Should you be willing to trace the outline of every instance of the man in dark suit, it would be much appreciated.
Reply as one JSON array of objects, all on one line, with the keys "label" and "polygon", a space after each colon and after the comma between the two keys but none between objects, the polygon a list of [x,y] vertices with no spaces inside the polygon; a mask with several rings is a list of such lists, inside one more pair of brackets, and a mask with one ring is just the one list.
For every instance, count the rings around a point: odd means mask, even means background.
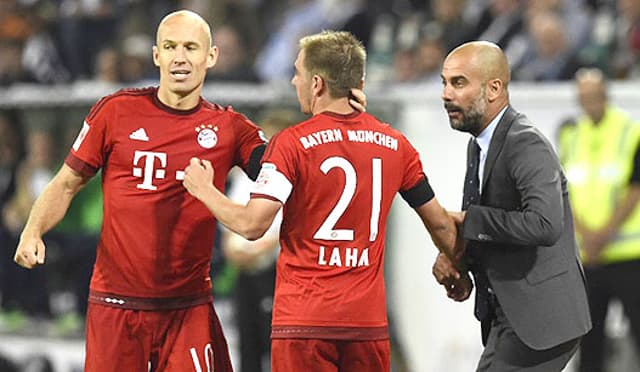
[{"label": "man in dark suit", "polygon": [[583,270],[577,253],[572,216],[565,177],[552,146],[527,118],[509,105],[508,85],[510,78],[508,61],[499,46],[488,42],[471,42],[458,47],[447,56],[442,69],[443,99],[452,129],[472,134],[468,147],[468,165],[464,188],[462,212],[452,212],[463,237],[458,244],[466,244],[464,256],[457,263],[439,255],[432,271],[436,278],[447,290],[449,297],[462,302],[468,297],[472,286],[468,273],[473,275],[476,292],[475,315],[481,322],[482,338],[485,348],[476,370],[481,372],[528,371],[550,372],[562,370],[576,350],[582,337],[591,327]]}]

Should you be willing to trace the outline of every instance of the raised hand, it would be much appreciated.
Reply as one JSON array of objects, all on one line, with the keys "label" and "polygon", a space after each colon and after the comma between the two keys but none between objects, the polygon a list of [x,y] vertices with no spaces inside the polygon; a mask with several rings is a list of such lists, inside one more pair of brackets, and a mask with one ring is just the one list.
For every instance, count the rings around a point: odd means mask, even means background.
[{"label": "raised hand", "polygon": [[349,104],[356,110],[360,112],[366,112],[367,101],[366,100],[366,96],[362,90],[358,89],[351,89],[349,98]]}]

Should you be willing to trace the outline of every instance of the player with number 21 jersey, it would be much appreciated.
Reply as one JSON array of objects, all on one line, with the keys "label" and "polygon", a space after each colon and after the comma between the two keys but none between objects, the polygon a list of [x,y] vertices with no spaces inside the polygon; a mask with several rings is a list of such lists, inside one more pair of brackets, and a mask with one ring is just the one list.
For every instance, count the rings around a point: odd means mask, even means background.
[{"label": "player with number 21 jersey", "polygon": [[366,113],[338,114],[324,111],[302,123],[286,129],[274,137],[267,148],[252,197],[278,200],[284,204],[280,255],[278,259],[272,334],[272,338],[295,338],[375,340],[388,338],[383,267],[387,216],[396,193],[400,192],[412,207],[426,203],[433,197],[416,150],[401,133]]}]

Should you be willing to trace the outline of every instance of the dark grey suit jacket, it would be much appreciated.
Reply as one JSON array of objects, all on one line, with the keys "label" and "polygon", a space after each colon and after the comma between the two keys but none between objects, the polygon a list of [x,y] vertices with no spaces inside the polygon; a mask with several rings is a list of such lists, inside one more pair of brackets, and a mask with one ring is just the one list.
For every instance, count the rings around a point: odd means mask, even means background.
[{"label": "dark grey suit jacket", "polygon": [[591,327],[583,270],[579,258],[574,233],[572,213],[569,201],[566,180],[553,147],[525,116],[508,107],[493,133],[484,168],[480,204],[468,207],[463,229],[464,237],[468,242],[467,249],[479,262],[480,268],[485,270],[498,301],[515,332],[526,345],[537,350],[547,349],[585,334]]}]

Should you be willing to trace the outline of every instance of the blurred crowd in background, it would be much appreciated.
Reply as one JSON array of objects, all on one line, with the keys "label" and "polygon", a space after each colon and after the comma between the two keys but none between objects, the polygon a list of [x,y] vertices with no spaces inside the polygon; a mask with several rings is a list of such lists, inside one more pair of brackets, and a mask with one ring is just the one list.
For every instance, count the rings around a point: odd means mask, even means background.
[{"label": "blurred crowd in background", "polygon": [[222,51],[217,66],[210,73],[209,81],[273,82],[290,80],[299,37],[324,29],[341,29],[351,31],[363,41],[369,52],[368,82],[386,82],[439,83],[439,66],[448,51],[463,42],[476,39],[494,41],[503,48],[512,64],[513,81],[554,81],[570,79],[580,66],[600,67],[611,79],[634,79],[640,74],[640,1],[635,0],[222,0],[4,0],[0,4],[0,86],[20,83],[59,84],[80,81],[133,84],[155,79],[156,75],[151,56],[155,28],[162,17],[176,8],[189,8],[203,14],[213,26],[214,42]]},{"label": "blurred crowd in background", "polygon": [[[158,75],[151,57],[156,28],[162,17],[174,9],[189,8],[203,15],[213,27],[213,42],[221,50],[217,65],[208,72],[207,82],[286,84],[292,78],[298,38],[324,29],[349,30],[362,40],[368,51],[367,84],[441,84],[440,67],[449,50],[469,40],[490,40],[502,47],[512,65],[512,81],[570,81],[581,66],[601,68],[609,80],[640,79],[640,0],[0,0],[0,89],[22,84],[58,85],[84,83],[123,86],[155,85]],[[89,108],[72,106],[53,110],[0,109],[0,331],[41,335],[82,337],[88,287],[102,216],[100,177],[96,177],[77,195],[64,221],[47,236],[47,264],[27,272],[12,262],[18,237],[33,202],[62,163]],[[215,289],[220,297],[231,296],[236,278],[255,271],[245,262],[225,263],[223,252],[218,246],[212,263]],[[296,107],[271,108],[262,111],[240,110],[261,124],[272,120],[293,123],[302,119]]]}]

